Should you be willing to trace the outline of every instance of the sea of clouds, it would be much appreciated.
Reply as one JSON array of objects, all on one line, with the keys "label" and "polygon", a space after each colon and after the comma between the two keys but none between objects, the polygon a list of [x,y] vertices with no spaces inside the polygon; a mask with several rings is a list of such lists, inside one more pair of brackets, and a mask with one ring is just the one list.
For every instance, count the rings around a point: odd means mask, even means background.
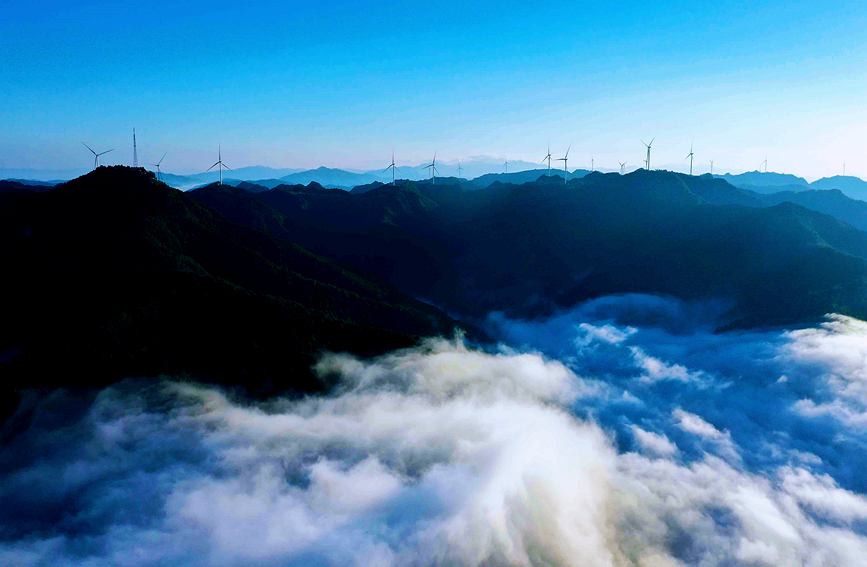
[{"label": "sea of clouds", "polygon": [[339,385],[332,395],[257,403],[241,402],[219,389],[179,382],[127,381],[95,394],[59,392],[31,399],[6,428],[0,455],[0,565],[124,565],[601,566],[864,565],[867,544],[867,323],[836,315],[811,328],[714,333],[726,305],[633,295],[597,299],[543,321],[513,321],[494,313],[487,321],[488,331],[503,340],[498,348],[469,347],[462,338],[432,339],[417,347],[366,360],[339,353],[323,356],[315,370]]}]

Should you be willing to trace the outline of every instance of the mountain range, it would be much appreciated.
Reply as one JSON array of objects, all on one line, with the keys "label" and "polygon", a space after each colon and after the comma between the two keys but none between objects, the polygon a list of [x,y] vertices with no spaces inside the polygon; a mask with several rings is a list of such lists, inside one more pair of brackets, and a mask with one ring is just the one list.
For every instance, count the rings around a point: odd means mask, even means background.
[{"label": "mountain range", "polygon": [[770,172],[762,172],[754,171],[736,175],[727,174],[714,176],[725,180],[736,187],[748,189],[761,193],[770,193],[784,190],[793,192],[809,190],[823,190],[838,189],[852,199],[867,200],[867,182],[857,177],[851,176],[836,176],[819,179],[810,183],[804,179],[793,175]]},{"label": "mountain range", "polygon": [[[867,234],[826,212],[849,215],[848,206],[854,204],[839,192],[807,192],[802,206],[780,196],[770,197],[735,187],[721,179],[642,170],[626,175],[592,173],[566,183],[557,175],[518,185],[495,182],[480,190],[452,178],[420,183],[376,184],[349,193],[313,185],[286,185],[256,192],[214,185],[191,192],[193,198],[238,222],[295,242],[363,274],[391,282],[400,289],[471,319],[497,309],[520,317],[535,317],[602,294],[640,292],[672,295],[687,299],[726,298],[734,302],[730,323],[742,326],[789,322],[818,317],[831,310],[866,315]],[[852,212],[849,219],[863,226],[864,219]]]},{"label": "mountain range", "polygon": [[5,302],[0,351],[9,361],[2,365],[7,388],[26,383],[31,387],[100,385],[125,376],[184,374],[244,388],[247,392],[312,391],[320,387],[308,369],[322,349],[372,354],[417,342],[417,337],[451,332],[456,324],[439,310],[407,296],[389,284],[365,279],[284,239],[231,222],[219,212],[162,183],[141,168],[103,167],[45,193],[23,187],[0,193],[0,259],[7,275],[0,285]]},{"label": "mountain range", "polygon": [[834,190],[808,189],[767,194],[739,188],[720,178],[641,170],[625,175],[594,172],[568,178],[541,170],[470,182],[452,177],[387,184],[376,182],[347,191],[312,183],[274,186],[213,184],[185,193],[171,188],[143,169],[104,167],[55,188],[0,181],[0,260],[10,275],[1,282],[6,324],[0,330],[0,363],[9,388],[98,385],[129,376],[171,374],[226,384],[253,393],[318,391],[325,387],[309,370],[318,352],[326,350],[373,354],[416,342],[420,336],[452,333],[458,324],[480,339],[485,318],[494,311],[532,320],[588,299],[611,294],[646,293],[692,300],[720,300],[729,307],[720,324],[740,328],[812,321],[830,311],[867,318],[867,203]]}]

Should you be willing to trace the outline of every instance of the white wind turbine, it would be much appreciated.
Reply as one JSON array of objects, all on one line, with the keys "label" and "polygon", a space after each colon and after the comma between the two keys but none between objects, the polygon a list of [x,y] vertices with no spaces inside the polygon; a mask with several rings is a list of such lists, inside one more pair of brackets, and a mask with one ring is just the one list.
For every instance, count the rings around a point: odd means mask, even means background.
[{"label": "white wind turbine", "polygon": [[438,171],[436,167],[436,151],[435,153],[432,162],[424,167],[424,169],[429,169],[431,173],[432,177],[432,184],[435,184],[435,178],[436,174]]},{"label": "white wind turbine", "polygon": [[714,161],[712,158],[710,161],[709,159],[710,165],[710,174],[713,175],[713,167]]},{"label": "white wind turbine", "polygon": [[693,175],[693,161],[694,155],[693,148],[693,144],[691,143],[690,153],[687,155],[685,159],[689,159],[690,161],[690,168],[689,175]]},{"label": "white wind turbine", "polygon": [[628,163],[626,162],[618,162],[620,166],[620,174],[624,176],[625,166]]},{"label": "white wind turbine", "polygon": [[392,161],[390,165],[383,171],[386,172],[390,169],[392,170],[393,176],[393,180],[392,184],[394,187],[395,183],[395,171],[399,171],[399,167],[398,169],[395,164],[394,154],[394,150],[393,152]]},{"label": "white wind turbine", "polygon": [[461,179],[461,173],[463,169],[460,163],[459,161],[457,169],[458,179]]},{"label": "white wind turbine", "polygon": [[645,169],[650,170],[650,166],[651,148],[652,144],[655,139],[655,137],[654,137],[649,144],[642,141],[642,145],[643,144],[646,146],[647,150],[647,157],[645,161],[646,166]]},{"label": "white wind turbine", "polygon": [[219,165],[220,175],[220,180],[219,182],[222,186],[222,169],[224,168],[231,171],[232,169],[223,163],[221,157],[221,148],[218,144],[218,161],[205,171],[209,171],[215,167]]},{"label": "white wind turbine", "polygon": [[161,175],[161,168],[160,170],[161,163],[167,155],[167,151],[158,162],[154,164],[154,163],[148,164],[155,167],[156,167],[158,171],[157,179],[161,181],[162,180]]},{"label": "white wind turbine", "polygon": [[94,157],[94,170],[98,168],[99,166],[99,159],[98,161],[99,156],[103,155],[112,151],[114,150],[112,149],[103,152],[97,153],[83,142],[81,143],[89,150],[93,153]]},{"label": "white wind turbine", "polygon": [[564,161],[564,173],[565,177],[564,182],[565,184],[568,180],[568,154],[571,148],[571,144],[570,144],[564,157],[565,158],[558,158],[557,161]]},{"label": "white wind turbine", "polygon": [[548,145],[548,151],[546,157],[544,158],[543,159],[541,163],[545,163],[546,159],[548,163],[548,170],[547,175],[550,176],[552,156],[550,152],[550,142]]}]

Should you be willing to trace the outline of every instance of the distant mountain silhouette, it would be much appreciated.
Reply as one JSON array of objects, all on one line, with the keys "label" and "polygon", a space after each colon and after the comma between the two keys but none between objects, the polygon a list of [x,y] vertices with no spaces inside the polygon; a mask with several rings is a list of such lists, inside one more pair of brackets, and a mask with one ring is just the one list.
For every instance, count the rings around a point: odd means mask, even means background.
[{"label": "distant mountain silhouette", "polygon": [[325,187],[329,187],[350,189],[355,186],[370,183],[378,180],[382,181],[382,175],[378,176],[368,173],[355,173],[342,170],[322,167],[316,169],[295,173],[281,177],[280,180],[287,184],[307,184],[311,182],[315,182]]},{"label": "distant mountain silhouette", "polygon": [[[540,177],[549,175],[547,168],[543,169],[536,169],[513,173],[497,173],[487,174],[474,179],[470,183],[474,186],[484,188],[495,182],[516,184],[520,184],[537,181]],[[579,169],[569,173],[569,178],[580,178],[585,176],[589,171]],[[564,178],[564,173],[562,169],[553,169],[549,172],[551,177],[558,177],[562,183]]]},{"label": "distant mountain silhouette", "polygon": [[13,192],[43,192],[53,190],[55,185],[35,183],[25,183],[15,180],[0,180],[0,193]]},{"label": "distant mountain silhouette", "polygon": [[832,177],[819,179],[811,183],[810,187],[816,189],[837,189],[841,191],[846,195],[854,199],[867,200],[867,182],[857,177],[849,176],[834,176]]},{"label": "distant mountain silhouette", "polygon": [[493,309],[531,318],[603,294],[634,292],[668,294],[686,299],[727,298],[736,303],[730,315],[740,325],[781,324],[811,319],[832,311],[867,317],[867,234],[837,219],[786,201],[772,205],[760,195],[741,190],[720,179],[640,170],[627,175],[592,173],[563,185],[544,178],[518,186],[494,182],[486,188],[470,190],[458,180],[373,186],[354,194],[315,186],[285,186],[255,194],[237,191],[231,201],[216,202],[213,187],[190,194],[238,222],[248,224],[237,211],[268,205],[257,213],[258,228],[301,245],[369,277],[386,279],[410,295],[423,297],[465,316],[483,316]]},{"label": "distant mountain silhouette", "polygon": [[[436,309],[405,296],[391,286],[366,280],[285,240],[278,239],[248,227],[258,225],[274,234],[284,219],[263,202],[247,197],[248,212],[232,212],[248,226],[236,224],[184,194],[158,182],[145,170],[106,166],[48,192],[17,191],[0,194],[0,260],[8,277],[3,277],[4,323],[0,329],[0,352],[19,351],[8,363],[0,363],[7,388],[26,383],[29,387],[96,385],[128,376],[186,373],[257,392],[310,391],[323,387],[308,372],[316,354],[323,349],[371,354],[414,343],[418,336],[451,332],[455,323]],[[215,185],[202,190],[229,203],[233,194],[254,194],[228,186]]]},{"label": "distant mountain silhouette", "polygon": [[798,185],[806,187],[810,184],[805,179],[789,174],[783,174],[772,172],[766,172],[753,171],[735,175],[729,173],[714,176],[723,179],[737,187],[750,186],[754,188],[759,188],[789,185]]}]

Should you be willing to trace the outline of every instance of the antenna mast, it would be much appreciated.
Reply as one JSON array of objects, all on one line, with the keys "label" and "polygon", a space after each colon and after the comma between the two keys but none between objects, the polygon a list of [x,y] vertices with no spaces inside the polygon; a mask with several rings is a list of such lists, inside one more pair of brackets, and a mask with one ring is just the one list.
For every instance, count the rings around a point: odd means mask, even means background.
[{"label": "antenna mast", "polygon": [[133,128],[133,145],[134,153],[133,166],[134,168],[138,168],[137,148],[136,141],[135,128]]}]

